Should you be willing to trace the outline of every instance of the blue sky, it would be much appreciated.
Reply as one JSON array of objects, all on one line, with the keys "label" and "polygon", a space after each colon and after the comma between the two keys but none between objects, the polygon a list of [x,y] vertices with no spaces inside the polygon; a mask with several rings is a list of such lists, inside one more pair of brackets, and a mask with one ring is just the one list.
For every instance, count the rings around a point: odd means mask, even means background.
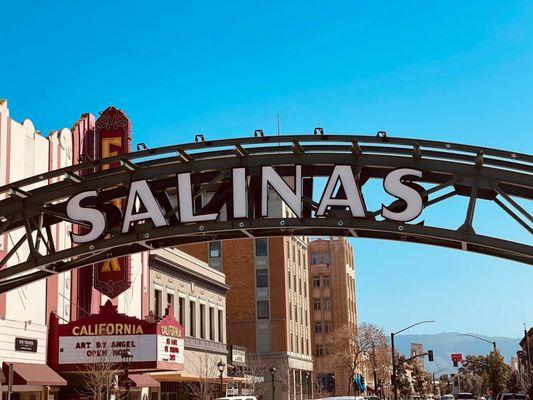
[{"label": "blue sky", "polygon": [[[193,2],[90,2],[76,1],[38,2],[17,1],[4,3],[0,17],[1,54],[0,59],[0,98],[8,98],[14,119],[31,118],[43,132],[70,126],[84,112],[96,113],[111,104],[125,110],[133,121],[134,142],[146,142],[150,147],[191,141],[196,133],[203,133],[210,139],[251,135],[255,128],[275,133],[276,113],[280,113],[283,133],[305,133],[320,125],[328,132],[371,134],[384,129],[390,136],[415,137],[464,143],[532,153],[533,19],[531,2],[518,1],[364,2],[310,1],[202,2],[202,7],[192,7]],[[418,328],[415,332],[463,331],[495,335],[520,336],[523,321],[533,326],[533,268],[490,257],[432,247],[382,241],[362,240],[353,242],[356,252],[359,319],[379,323],[389,332],[421,319],[436,319],[438,323]],[[493,214],[485,209],[486,218],[480,222],[486,229],[501,230]],[[505,230],[503,232],[531,244],[531,237]]]}]

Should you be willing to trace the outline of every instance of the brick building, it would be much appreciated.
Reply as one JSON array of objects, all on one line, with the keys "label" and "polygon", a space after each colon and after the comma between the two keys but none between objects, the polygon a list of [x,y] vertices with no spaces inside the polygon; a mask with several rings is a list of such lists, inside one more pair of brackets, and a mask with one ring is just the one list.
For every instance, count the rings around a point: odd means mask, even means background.
[{"label": "brick building", "polygon": [[[311,396],[313,362],[310,332],[309,298],[308,243],[307,238],[292,236],[282,237],[244,239],[187,245],[179,248],[225,273],[226,281],[230,288],[226,297],[227,311],[227,343],[244,345],[250,353],[254,353],[264,361],[265,369],[263,373],[267,381],[271,380],[269,368],[276,367],[275,381],[276,399],[305,399]],[[287,216],[290,212],[274,193],[269,193],[270,212]],[[271,388],[265,392],[265,399],[271,398]]]},{"label": "brick building", "polygon": [[355,286],[355,277],[354,254],[351,246],[345,238],[331,237],[332,238],[314,240],[309,243],[309,255],[310,271],[312,286],[311,301],[312,338],[315,366],[315,380],[321,390],[344,394],[348,392],[348,383],[346,374],[337,368],[328,347],[331,341],[331,335],[333,331],[347,325],[355,332],[357,328],[357,320]]}]

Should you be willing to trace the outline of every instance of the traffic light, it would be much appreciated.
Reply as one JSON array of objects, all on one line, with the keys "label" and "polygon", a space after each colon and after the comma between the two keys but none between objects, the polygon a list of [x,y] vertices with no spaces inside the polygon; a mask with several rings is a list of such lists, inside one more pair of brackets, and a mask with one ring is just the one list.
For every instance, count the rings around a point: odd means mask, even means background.
[{"label": "traffic light", "polygon": [[433,350],[428,350],[427,354],[428,356],[428,360],[429,362],[433,362],[434,360]]}]

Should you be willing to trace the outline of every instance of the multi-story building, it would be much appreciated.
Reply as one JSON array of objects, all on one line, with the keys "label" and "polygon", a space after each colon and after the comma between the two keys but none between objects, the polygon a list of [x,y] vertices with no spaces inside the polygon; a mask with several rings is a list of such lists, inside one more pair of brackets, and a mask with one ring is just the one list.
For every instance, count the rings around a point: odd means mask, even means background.
[{"label": "multi-story building", "polygon": [[[159,321],[168,305],[172,304],[175,317],[184,328],[184,361],[182,371],[172,371],[168,368],[151,369],[152,377],[148,376],[145,369],[130,370],[134,387],[130,398],[149,396],[148,387],[157,399],[159,389],[163,398],[187,399],[183,384],[205,378],[207,369],[216,373],[208,378],[214,382],[218,382],[217,362],[227,359],[226,338],[226,286],[224,274],[187,254],[174,250],[158,250],[129,255],[130,272],[128,289],[107,303],[115,307],[119,318],[133,318],[139,323],[145,320]],[[108,299],[93,287],[93,267],[89,266],[56,275],[18,288],[0,295],[0,392],[6,392],[9,369],[13,371],[13,400],[45,400],[55,398],[79,398],[82,392],[73,389],[79,382],[79,371],[64,373],[65,369],[58,368],[60,339],[57,332],[53,336],[50,320],[64,326],[88,318],[100,317],[99,313]],[[83,114],[73,127],[51,132],[47,137],[40,134],[29,119],[18,122],[10,117],[7,101],[0,99],[0,186],[31,176],[87,160],[83,155],[92,154],[98,122],[92,114]],[[18,244],[25,232],[16,230],[0,235],[0,260],[7,255],[12,255],[0,268],[7,268],[28,258],[29,249],[26,244]],[[56,250],[61,250],[71,246],[69,233],[71,226],[67,223],[60,223],[51,228]],[[73,350],[62,347],[62,356]],[[134,366],[137,352],[132,348]],[[51,368],[51,360],[55,362],[55,370]],[[153,357],[159,357],[153,348]],[[35,187],[24,187],[29,191]]]},{"label": "multi-story building", "polygon": [[315,360],[315,380],[321,390],[343,394],[348,393],[348,386],[352,384],[348,379],[347,374],[338,366],[330,349],[333,331],[345,327],[353,332],[357,332],[357,323],[354,256],[353,249],[346,239],[335,237],[314,240],[309,243],[310,279],[312,283],[311,300],[312,341]]},{"label": "multi-story building", "polygon": [[415,364],[416,363],[421,370],[424,371],[424,357],[418,357],[419,355],[424,354],[424,348],[423,344],[417,343],[410,343],[410,357],[413,357],[418,356],[413,360]]},{"label": "multi-story building", "polygon": [[[227,331],[229,344],[241,344],[264,361],[266,381],[271,381],[269,369],[275,367],[275,384],[276,398],[305,399],[311,394],[313,364],[310,329],[308,253],[308,242],[306,238],[291,236],[281,237],[243,239],[220,242],[220,241],[182,246],[181,249],[219,269],[224,272],[230,289],[227,296]],[[270,212],[286,216],[290,215],[290,211],[273,191],[269,195]],[[264,393],[265,400],[271,398],[271,388]]]}]

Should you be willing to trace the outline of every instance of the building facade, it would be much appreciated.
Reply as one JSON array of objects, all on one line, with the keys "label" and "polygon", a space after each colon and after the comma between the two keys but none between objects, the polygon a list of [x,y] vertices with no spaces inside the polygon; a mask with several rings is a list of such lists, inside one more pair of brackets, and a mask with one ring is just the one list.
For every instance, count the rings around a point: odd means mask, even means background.
[{"label": "building facade", "polygon": [[351,332],[357,332],[357,321],[354,254],[352,247],[345,238],[331,237],[327,239],[320,239],[309,241],[309,248],[310,279],[312,288],[311,297],[312,342],[315,359],[315,381],[321,391],[342,394],[348,393],[348,386],[354,384],[348,380],[347,374],[336,364],[334,355],[330,351],[333,332],[346,327]]},{"label": "building facade", "polygon": [[[292,236],[280,237],[231,240],[181,246],[182,250],[224,272],[230,289],[227,296],[227,331],[229,344],[240,344],[247,348],[248,352],[260,358],[264,366],[263,375],[267,382],[271,381],[270,367],[274,367],[276,371],[274,376],[276,399],[305,399],[310,397],[313,385],[312,378],[313,362],[310,327],[308,245],[307,238]],[[278,215],[290,216],[290,211],[273,191],[269,195],[269,212]],[[264,399],[271,399],[271,387],[264,394]]]},{"label": "building facade", "polygon": [[[94,319],[113,325],[114,321],[106,321],[101,313],[102,307],[108,311],[113,308],[116,318],[133,321],[137,324],[165,322],[164,313],[172,311],[184,329],[184,361],[182,370],[175,372],[159,359],[165,351],[153,349],[153,353],[144,357],[156,357],[159,366],[131,371],[131,398],[144,398],[145,394],[156,400],[160,395],[174,400],[188,398],[183,382],[197,382],[207,375],[202,370],[203,366],[217,369],[214,377],[209,376],[209,384],[218,386],[219,371],[216,366],[219,361],[227,359],[226,338],[226,287],[224,274],[187,254],[174,250],[158,250],[134,254],[127,257],[129,288],[111,300],[94,288],[95,270],[90,266],[55,275],[0,295],[0,391],[6,393],[10,372],[13,377],[12,400],[41,400],[79,397],[81,392],[72,389],[80,382],[79,372],[66,372],[58,353],[60,344],[71,343],[76,339],[60,337],[52,328],[51,320],[61,330],[78,321]],[[26,119],[19,123],[10,117],[7,101],[0,99],[0,185],[105,155],[99,153],[95,143],[103,128],[116,129],[115,122],[130,132],[130,122],[122,112],[112,107],[105,110],[98,119],[90,114],[82,114],[72,127],[53,131],[46,137],[36,130],[31,121]],[[0,259],[10,253],[10,259],[1,268],[7,268],[23,259],[27,259],[30,250],[26,244],[18,244],[25,233],[20,230],[0,235]],[[70,223],[61,223],[52,227],[50,233],[58,250],[70,247]],[[169,336],[167,350],[179,351],[171,345],[176,339]],[[169,329],[168,332],[181,336],[181,329]],[[227,384],[227,373],[225,368],[222,376]],[[135,351],[132,365],[138,362]],[[42,185],[53,182],[43,181]]]}]

